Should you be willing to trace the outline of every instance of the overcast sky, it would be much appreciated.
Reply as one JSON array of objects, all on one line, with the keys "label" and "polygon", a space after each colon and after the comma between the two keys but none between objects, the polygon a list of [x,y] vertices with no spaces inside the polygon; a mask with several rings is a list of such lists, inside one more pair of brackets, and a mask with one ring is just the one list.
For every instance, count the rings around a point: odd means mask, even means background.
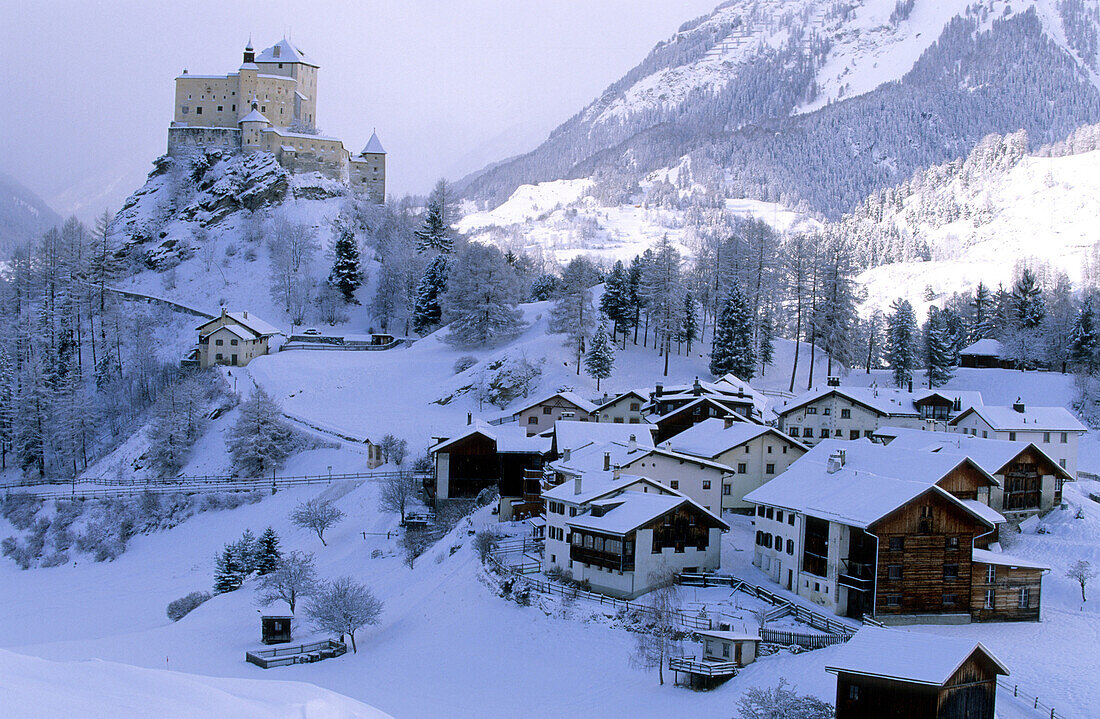
[{"label": "overcast sky", "polygon": [[655,43],[671,35],[682,22],[710,11],[719,0],[399,0],[231,2],[227,0],[26,1],[0,0],[0,85],[6,105],[0,116],[0,168],[64,211],[95,215],[109,201],[115,204],[138,187],[151,160],[163,153],[173,107],[174,77],[184,69],[200,74],[236,72],[250,32],[258,52],[286,34],[321,65],[318,87],[318,126],[358,152],[375,127],[388,152],[389,191],[423,193],[435,178],[468,172],[504,155],[528,149],[643,58]]}]

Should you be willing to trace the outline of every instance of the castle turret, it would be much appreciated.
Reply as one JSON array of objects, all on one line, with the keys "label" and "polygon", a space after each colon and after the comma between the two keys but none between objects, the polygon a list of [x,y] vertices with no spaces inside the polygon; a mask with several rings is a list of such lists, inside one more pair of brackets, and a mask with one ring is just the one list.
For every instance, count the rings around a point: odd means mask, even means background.
[{"label": "castle turret", "polygon": [[249,36],[249,40],[245,48],[243,55],[243,64],[255,63],[255,54],[251,39]]},{"label": "castle turret", "polygon": [[264,131],[272,126],[271,122],[259,111],[257,98],[253,97],[251,104],[251,112],[239,121],[241,136],[241,147],[246,152],[251,152],[262,149],[264,145]]},{"label": "castle turret", "polygon": [[349,181],[353,188],[362,193],[369,195],[374,202],[381,204],[385,201],[386,153],[375,131],[371,136],[366,145],[360,154],[351,158],[349,170]]}]

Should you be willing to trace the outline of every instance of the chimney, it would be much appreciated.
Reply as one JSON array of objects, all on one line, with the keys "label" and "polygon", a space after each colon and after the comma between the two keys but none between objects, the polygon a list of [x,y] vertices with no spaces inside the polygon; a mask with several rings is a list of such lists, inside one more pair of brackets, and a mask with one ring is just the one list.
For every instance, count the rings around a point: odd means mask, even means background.
[{"label": "chimney", "polygon": [[693,384],[692,392],[694,396],[701,396],[702,392],[701,384],[697,376]]},{"label": "chimney", "polygon": [[227,309],[224,307],[222,307],[221,310],[221,317],[226,317],[227,313]]},{"label": "chimney", "polygon": [[732,416],[728,415],[723,418],[724,429],[730,429],[734,423]]},{"label": "chimney", "polygon": [[836,376],[832,376],[827,378],[827,387],[840,387],[840,378]]},{"label": "chimney", "polygon": [[953,411],[957,412],[961,411],[961,397],[955,397],[953,403]]},{"label": "chimney", "polygon": [[576,475],[574,482],[574,494],[579,495],[582,490],[582,475]]},{"label": "chimney", "polygon": [[248,318],[248,313],[247,311],[243,311],[243,318],[246,319]]},{"label": "chimney", "polygon": [[635,434],[630,434],[628,442],[628,451],[632,453],[637,450],[637,439]]},{"label": "chimney", "polygon": [[829,456],[827,464],[827,473],[832,474],[840,470],[845,464],[845,450],[837,450]]},{"label": "chimney", "polygon": [[655,393],[654,393],[656,397],[660,397],[663,393],[663,384],[657,383],[655,386]]},{"label": "chimney", "polygon": [[913,382],[911,378],[910,377],[908,384],[908,392],[911,393],[913,392]]},{"label": "chimney", "polygon": [[562,450],[562,461],[566,462],[570,461],[571,457],[571,449],[567,447]]},{"label": "chimney", "polygon": [[1016,401],[1013,405],[1013,409],[1017,412],[1022,414],[1026,412],[1026,407],[1019,396]]},{"label": "chimney", "polygon": [[472,413],[468,411],[467,416],[467,426],[472,425]]},{"label": "chimney", "polygon": [[617,482],[620,478],[621,472],[621,468],[616,464],[613,469],[613,479]]},{"label": "chimney", "polygon": [[611,456],[610,452],[605,452],[603,459],[603,471],[610,471],[611,467]]}]

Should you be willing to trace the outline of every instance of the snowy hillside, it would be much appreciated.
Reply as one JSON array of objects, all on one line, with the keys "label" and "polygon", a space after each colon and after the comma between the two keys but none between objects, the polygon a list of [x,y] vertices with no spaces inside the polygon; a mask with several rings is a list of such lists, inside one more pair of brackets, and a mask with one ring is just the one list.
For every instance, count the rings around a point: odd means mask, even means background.
[{"label": "snowy hillside", "polygon": [[0,174],[0,257],[7,255],[15,245],[36,239],[41,233],[61,222],[61,217],[38,196],[13,178]]},{"label": "snowy hillside", "polygon": [[1098,5],[1096,1],[1025,0],[1011,3],[1001,0],[868,0],[840,3],[829,0],[731,0],[708,16],[689,22],[583,110],[554,131],[542,147],[476,175],[466,187],[466,195],[495,207],[522,185],[564,179],[591,179],[613,191],[625,191],[649,173],[691,157],[693,177],[721,196],[777,201],[837,217],[872,191],[900,181],[916,169],[967,153],[985,133],[1027,130],[1035,143],[1051,142],[1082,123],[1100,121],[1100,62],[1097,58]]}]

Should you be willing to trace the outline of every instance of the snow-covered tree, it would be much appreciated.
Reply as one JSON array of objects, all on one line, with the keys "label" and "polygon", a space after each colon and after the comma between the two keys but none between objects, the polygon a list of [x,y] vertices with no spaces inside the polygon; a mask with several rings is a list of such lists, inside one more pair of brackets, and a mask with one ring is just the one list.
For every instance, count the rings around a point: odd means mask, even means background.
[{"label": "snow-covered tree", "polygon": [[712,343],[710,367],[711,373],[718,378],[730,373],[747,382],[751,380],[755,372],[756,358],[752,334],[750,311],[744,296],[739,287],[734,286],[730,290],[716,321],[714,338]]},{"label": "snow-covered tree", "polygon": [[686,352],[690,355],[693,341],[697,339],[699,330],[698,313],[698,305],[692,292],[688,291],[684,293],[684,300],[679,330],[677,334],[677,341],[682,342],[686,344]]},{"label": "snow-covered tree", "polygon": [[678,588],[671,573],[658,570],[651,581],[657,588],[646,594],[642,602],[647,608],[645,622],[636,634],[635,648],[631,658],[631,663],[638,668],[647,669],[658,668],[659,683],[663,685],[663,667],[679,645],[677,638],[677,614],[680,609],[680,600]]},{"label": "snow-covered tree", "polygon": [[605,280],[605,289],[599,304],[600,311],[613,323],[613,329],[615,338],[621,332],[625,332],[633,316],[630,300],[629,275],[625,267],[621,261],[617,261]]},{"label": "snow-covered tree", "polygon": [[410,472],[399,472],[383,478],[379,498],[379,506],[384,511],[399,513],[401,518],[401,523],[404,524],[408,505],[416,499],[419,494],[421,487],[414,474]]},{"label": "snow-covered tree", "polygon": [[773,688],[752,687],[738,700],[738,719],[832,719],[835,715],[835,707],[811,695],[797,695],[787,684],[785,679],[780,679],[779,683]]},{"label": "snow-covered tree", "polygon": [[528,297],[530,302],[538,302],[550,300],[553,297],[559,283],[559,279],[556,275],[550,274],[542,274],[535,278],[531,284]]},{"label": "snow-covered tree", "polygon": [[400,466],[403,462],[408,450],[408,444],[406,440],[398,438],[391,434],[386,434],[381,439],[379,443],[379,447],[387,462],[392,462],[395,466]]},{"label": "snow-covered tree", "polygon": [[268,606],[277,601],[285,601],[293,615],[300,599],[310,595],[317,589],[318,581],[313,554],[293,551],[278,559],[273,571],[262,575],[257,590],[259,595],[257,599],[262,606]]},{"label": "snow-covered tree", "polygon": [[664,357],[664,376],[668,376],[669,356],[673,337],[679,332],[684,303],[683,296],[685,290],[681,270],[682,259],[679,251],[673,247],[667,235],[652,250],[649,261],[643,261],[643,270],[638,293],[644,300],[648,312],[647,316],[653,320],[655,344]]},{"label": "snow-covered tree", "polygon": [[971,303],[973,310],[973,320],[970,338],[972,342],[988,338],[992,338],[996,335],[994,297],[987,286],[979,282]]},{"label": "snow-covered tree", "polygon": [[820,257],[821,263],[819,301],[813,316],[814,334],[818,342],[828,355],[828,373],[832,375],[832,367],[834,360],[850,367],[854,354],[854,330],[857,323],[856,304],[858,298],[854,279],[856,270],[850,245],[839,237],[831,237],[826,243]]},{"label": "snow-covered tree", "polygon": [[440,299],[446,291],[447,283],[447,270],[446,255],[439,254],[427,267],[417,287],[417,296],[414,308],[413,319],[413,330],[422,336],[429,333],[439,326],[442,318],[442,311],[440,305]]},{"label": "snow-covered tree", "polygon": [[1087,601],[1086,592],[1086,587],[1090,580],[1096,576],[1097,572],[1092,568],[1090,563],[1086,560],[1078,560],[1066,571],[1066,576],[1074,580],[1079,583],[1083,602]]},{"label": "snow-covered tree", "polygon": [[761,370],[760,375],[763,376],[766,372],[768,367],[774,363],[774,329],[772,316],[770,312],[765,312],[760,324],[757,341],[757,358],[761,365]]},{"label": "snow-covered tree", "polygon": [[1090,374],[1095,374],[1100,366],[1100,337],[1097,326],[1096,313],[1091,299],[1084,302],[1074,324],[1070,341],[1070,352],[1071,360],[1079,367]]},{"label": "snow-covered tree", "polygon": [[306,613],[317,629],[349,636],[353,647],[353,654],[357,652],[355,632],[364,626],[378,624],[384,604],[371,591],[350,577],[341,577],[324,584],[316,591],[306,606]]},{"label": "snow-covered tree", "polygon": [[1017,329],[1034,329],[1040,326],[1046,313],[1046,309],[1042,291],[1038,283],[1035,272],[1025,266],[1013,287],[1011,298],[1014,324]]},{"label": "snow-covered tree", "polygon": [[577,366],[576,373],[580,374],[581,363],[585,350],[585,343],[595,324],[595,313],[592,306],[592,295],[591,288],[598,278],[597,268],[586,257],[576,257],[564,268],[561,279],[554,293],[554,303],[551,309],[548,324],[548,332],[565,334],[567,338],[565,344],[575,352]]},{"label": "snow-covered tree", "polygon": [[450,228],[446,220],[446,201],[444,195],[434,193],[429,199],[422,228],[415,233],[417,241],[417,251],[421,253],[430,253],[449,254],[453,249],[454,240],[450,236]]},{"label": "snow-covered tree", "polygon": [[927,363],[927,375],[930,388],[944,385],[953,377],[956,364],[956,347],[954,339],[949,332],[946,319],[943,312],[933,305],[929,309],[929,315],[924,334]]},{"label": "snow-covered tree", "polygon": [[306,308],[313,291],[312,265],[319,246],[312,228],[294,219],[294,207],[286,207],[273,217],[267,227],[272,285],[271,290],[272,297],[290,317],[294,324],[304,323]]},{"label": "snow-covered tree", "polygon": [[218,558],[216,565],[214,585],[213,589],[215,594],[230,592],[240,588],[243,582],[244,575],[242,569],[237,562],[236,554],[231,545],[226,544]]},{"label": "snow-covered tree", "polygon": [[443,320],[452,326],[446,340],[455,346],[464,347],[488,346],[515,337],[523,328],[522,314],[517,308],[520,298],[520,283],[514,270],[506,261],[498,248],[480,243],[469,243],[458,252],[449,274],[447,290],[443,298]]},{"label": "snow-covered tree", "polygon": [[273,528],[269,526],[260,537],[258,541],[258,551],[256,561],[256,570],[259,575],[266,575],[276,570],[282,555],[279,544],[279,538]]},{"label": "snow-covered tree", "polygon": [[226,440],[227,448],[239,472],[248,477],[260,477],[282,465],[292,449],[293,433],[282,417],[279,405],[261,388],[255,388],[247,399],[240,404],[238,421],[227,431]]},{"label": "snow-covered tree", "polygon": [[908,300],[898,299],[891,306],[893,312],[887,317],[886,358],[892,372],[893,380],[896,386],[903,387],[912,381],[912,374],[917,364],[917,326],[913,309]]},{"label": "snow-covered tree", "polygon": [[601,381],[611,376],[614,365],[614,343],[608,333],[607,325],[605,321],[600,324],[592,338],[589,349],[584,359],[586,373],[597,380],[597,391],[599,391]]},{"label": "snow-covered tree", "polygon": [[342,520],[345,516],[344,512],[334,505],[332,501],[315,498],[305,502],[299,503],[292,512],[289,518],[294,525],[304,529],[308,529],[316,533],[323,546],[327,546],[324,537],[324,532]]},{"label": "snow-covered tree", "polygon": [[242,576],[246,577],[256,571],[259,553],[258,541],[250,529],[246,529],[242,534],[241,538],[229,545],[234,556],[234,562],[241,572]]},{"label": "snow-covered tree", "polygon": [[338,235],[333,247],[333,265],[328,278],[329,284],[339,290],[346,303],[358,303],[355,297],[355,291],[363,284],[363,274],[361,266],[358,242],[352,228],[345,222],[340,222],[336,228]]}]

